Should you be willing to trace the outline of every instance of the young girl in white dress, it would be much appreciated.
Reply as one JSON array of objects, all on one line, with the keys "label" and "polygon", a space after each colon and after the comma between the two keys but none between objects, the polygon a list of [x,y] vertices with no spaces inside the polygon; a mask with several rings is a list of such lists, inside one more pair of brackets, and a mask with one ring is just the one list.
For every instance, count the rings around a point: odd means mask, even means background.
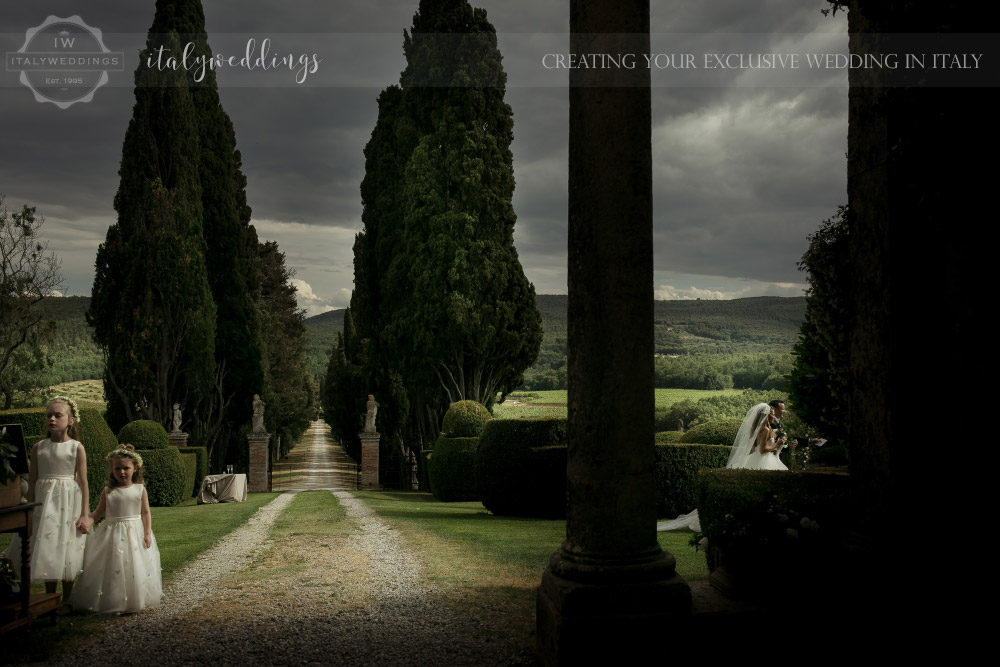
[{"label": "young girl in white dress", "polygon": [[[79,411],[75,401],[60,395],[48,401],[46,409],[46,423],[49,437],[36,443],[32,448],[30,459],[28,502],[41,502],[40,506],[35,508],[32,526],[30,567],[32,581],[44,580],[47,593],[55,593],[58,581],[63,581],[63,600],[67,600],[72,592],[74,580],[81,570],[84,558],[86,523],[89,518],[89,497],[85,448],[78,440],[77,424],[79,420]],[[7,556],[17,569],[20,565],[22,546],[19,537],[14,537]]]},{"label": "young girl in white dress", "polygon": [[106,513],[106,520],[88,538],[83,570],[70,602],[74,610],[100,613],[119,612],[136,612],[145,607],[158,605],[162,596],[160,557],[151,528],[151,517],[147,494],[142,482],[142,460],[131,445],[123,444],[107,456],[112,468],[96,509],[87,521],[87,530]]}]

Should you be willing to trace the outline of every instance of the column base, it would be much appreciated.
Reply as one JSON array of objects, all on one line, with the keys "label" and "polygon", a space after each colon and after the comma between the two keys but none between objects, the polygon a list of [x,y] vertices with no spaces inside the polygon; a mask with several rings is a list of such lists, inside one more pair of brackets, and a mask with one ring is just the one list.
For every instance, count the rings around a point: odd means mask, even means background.
[{"label": "column base", "polygon": [[380,435],[376,432],[360,432],[359,436],[361,443],[361,490],[380,490],[379,473],[379,449]]},{"label": "column base", "polygon": [[172,432],[168,434],[168,442],[170,446],[181,447],[186,447],[189,436],[189,434],[182,432]]},{"label": "column base", "polygon": [[593,557],[582,568],[577,560],[561,550],[554,554],[537,590],[536,604],[537,650],[544,665],[576,665],[606,661],[621,664],[658,654],[663,648],[664,630],[676,625],[679,617],[687,617],[691,611],[691,593],[688,584],[674,570],[673,557],[661,551],[648,554],[628,564],[621,559],[610,559],[602,568]]}]

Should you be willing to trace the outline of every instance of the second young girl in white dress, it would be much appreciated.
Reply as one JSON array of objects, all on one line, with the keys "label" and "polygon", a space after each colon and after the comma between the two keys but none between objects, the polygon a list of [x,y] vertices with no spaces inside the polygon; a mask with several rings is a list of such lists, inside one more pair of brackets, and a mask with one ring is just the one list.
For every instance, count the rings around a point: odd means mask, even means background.
[{"label": "second young girl in white dress", "polygon": [[106,521],[88,537],[82,573],[70,601],[74,609],[99,613],[138,611],[145,607],[158,605],[162,596],[160,557],[151,528],[151,517],[148,500],[141,473],[142,459],[130,445],[121,445],[108,456],[111,466],[110,476],[96,509],[88,520],[88,528],[106,513]]}]

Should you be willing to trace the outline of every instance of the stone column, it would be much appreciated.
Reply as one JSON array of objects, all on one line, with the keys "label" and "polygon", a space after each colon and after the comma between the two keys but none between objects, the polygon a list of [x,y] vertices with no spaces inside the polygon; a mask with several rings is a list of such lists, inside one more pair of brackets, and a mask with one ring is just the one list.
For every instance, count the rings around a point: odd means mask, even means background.
[{"label": "stone column", "polygon": [[[568,481],[567,538],[549,562],[537,595],[538,652],[546,664],[573,664],[598,660],[628,661],[632,656],[653,655],[672,619],[691,610],[690,589],[675,571],[673,557],[661,550],[656,539],[653,467],[653,314],[650,72],[645,66],[632,69],[570,69],[568,308]],[[649,0],[622,4],[609,0],[570,0],[572,54],[632,53],[640,64],[649,49]]]},{"label": "stone column", "polygon": [[168,435],[168,441],[169,445],[177,447],[186,447],[189,436],[189,434],[182,432],[170,432]]},{"label": "stone column", "polygon": [[380,434],[372,431],[364,431],[358,434],[361,441],[361,489],[366,490],[376,490],[380,489],[379,478],[379,450]]},{"label": "stone column", "polygon": [[252,431],[248,434],[249,451],[248,492],[265,492],[270,490],[268,483],[269,457],[269,446],[270,434],[266,432]]}]

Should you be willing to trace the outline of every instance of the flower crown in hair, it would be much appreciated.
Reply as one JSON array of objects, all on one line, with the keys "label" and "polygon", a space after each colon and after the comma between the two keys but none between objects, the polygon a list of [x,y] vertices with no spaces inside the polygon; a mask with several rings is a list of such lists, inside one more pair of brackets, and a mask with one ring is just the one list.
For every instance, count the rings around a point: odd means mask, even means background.
[{"label": "flower crown in hair", "polygon": [[141,457],[135,450],[134,446],[130,444],[121,444],[105,458],[110,462],[113,458],[120,457],[132,458],[136,463],[136,468],[141,468],[143,464],[143,461]]},{"label": "flower crown in hair", "polygon": [[80,416],[79,409],[76,402],[72,399],[66,396],[55,396],[49,399],[48,403],[57,402],[64,402],[70,409],[75,421],[78,423],[80,422]]}]

